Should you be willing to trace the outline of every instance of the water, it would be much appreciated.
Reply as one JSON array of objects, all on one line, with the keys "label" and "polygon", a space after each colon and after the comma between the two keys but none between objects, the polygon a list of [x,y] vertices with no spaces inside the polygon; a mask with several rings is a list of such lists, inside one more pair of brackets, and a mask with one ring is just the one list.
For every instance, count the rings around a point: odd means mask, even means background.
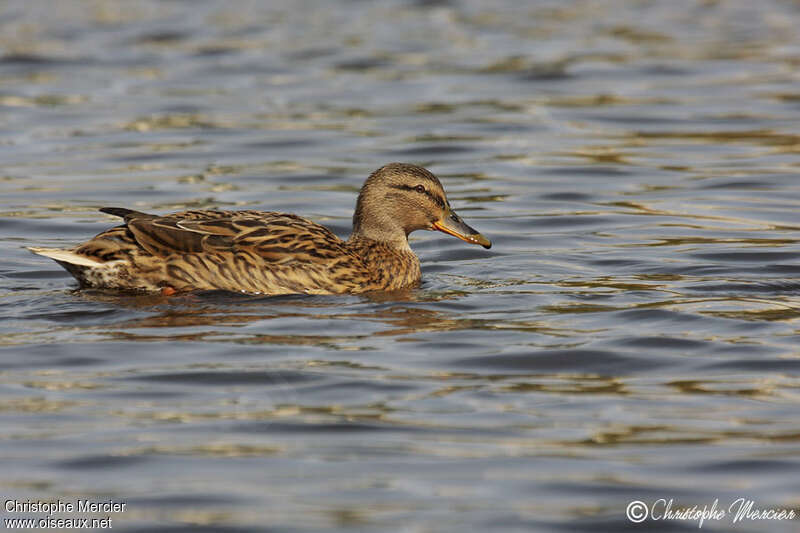
[{"label": "water", "polygon": [[[759,508],[800,507],[800,362],[799,123],[800,10],[797,3],[776,1],[554,2],[124,2],[59,2],[7,3],[0,15],[0,459],[3,499],[122,501],[127,510],[111,515],[115,531],[540,531],[697,530],[697,521],[652,521],[635,527],[624,515],[628,502],[674,499],[676,508],[753,499]],[[357,190],[370,171],[395,159],[423,164],[440,176],[458,213],[495,243],[490,252],[438,234],[415,232],[411,241],[423,264],[423,287],[399,293],[333,297],[248,297],[213,292],[167,298],[82,291],[54,262],[30,254],[23,246],[70,246],[116,223],[96,208],[115,205],[162,213],[190,207],[269,209],[303,214],[347,236]],[[746,521],[735,524],[729,518],[705,521],[704,531],[796,531],[798,522]],[[45,515],[6,512],[2,518]]]}]

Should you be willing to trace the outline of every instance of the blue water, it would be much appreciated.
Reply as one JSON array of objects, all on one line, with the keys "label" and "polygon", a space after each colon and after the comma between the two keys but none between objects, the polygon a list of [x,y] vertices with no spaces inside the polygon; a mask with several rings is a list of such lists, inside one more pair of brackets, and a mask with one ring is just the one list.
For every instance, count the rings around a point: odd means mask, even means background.
[{"label": "blue water", "polygon": [[[391,2],[133,2],[11,2],[0,11],[0,465],[3,501],[120,501],[127,510],[90,516],[113,518],[113,530],[129,532],[398,531],[694,531],[698,521],[648,519],[637,526],[625,518],[628,503],[674,499],[674,507],[727,507],[739,497],[753,500],[757,508],[800,508],[800,297],[800,171],[799,6],[784,1],[564,2],[395,1]],[[415,232],[410,242],[423,263],[423,286],[398,293],[340,296],[251,297],[214,292],[168,297],[84,291],[56,263],[29,253],[25,246],[72,246],[119,222],[96,209],[109,204],[162,213],[193,207],[278,210],[307,216],[346,237],[359,185],[372,170],[392,160],[423,164],[440,177],[456,210],[495,244],[489,252],[437,233]],[[728,516],[702,525],[708,531],[797,531],[797,521],[733,520]],[[1,518],[44,517],[43,513],[5,512]]]}]

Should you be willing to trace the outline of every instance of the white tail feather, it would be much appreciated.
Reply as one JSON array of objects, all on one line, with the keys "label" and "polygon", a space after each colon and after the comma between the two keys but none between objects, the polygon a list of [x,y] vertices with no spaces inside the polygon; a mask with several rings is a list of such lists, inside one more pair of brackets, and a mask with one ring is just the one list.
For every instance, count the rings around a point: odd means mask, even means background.
[{"label": "white tail feather", "polygon": [[110,263],[105,263],[97,261],[85,256],[77,254],[69,250],[61,249],[49,248],[27,247],[31,252],[50,258],[56,261],[70,264],[92,268],[97,268],[106,266]]}]

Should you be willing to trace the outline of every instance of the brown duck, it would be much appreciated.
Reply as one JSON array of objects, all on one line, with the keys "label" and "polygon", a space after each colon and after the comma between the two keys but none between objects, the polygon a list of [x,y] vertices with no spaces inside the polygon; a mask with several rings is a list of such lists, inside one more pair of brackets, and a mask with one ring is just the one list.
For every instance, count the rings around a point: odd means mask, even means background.
[{"label": "brown duck", "polygon": [[428,170],[411,164],[391,163],[373,172],[361,188],[353,218],[353,231],[348,241],[342,241],[325,227],[295,215],[275,212],[194,210],[161,216],[115,207],[101,208],[102,212],[122,217],[124,224],[105,231],[79,246],[69,249],[29,248],[33,252],[55,260],[75,277],[82,287],[111,289],[161,291],[166,294],[192,290],[221,290],[266,294],[306,293],[311,294],[359,293],[376,290],[393,290],[415,284],[420,280],[420,262],[409,246],[408,234],[416,230],[437,230],[489,249],[490,241],[465,223],[451,208],[440,181]]}]

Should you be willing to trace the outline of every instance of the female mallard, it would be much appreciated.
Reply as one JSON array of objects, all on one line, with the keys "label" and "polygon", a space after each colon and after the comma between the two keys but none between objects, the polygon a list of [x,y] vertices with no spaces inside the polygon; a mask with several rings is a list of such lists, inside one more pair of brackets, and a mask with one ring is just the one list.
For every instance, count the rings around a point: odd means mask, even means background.
[{"label": "female mallard", "polygon": [[73,275],[83,287],[118,289],[160,290],[166,294],[191,290],[222,290],[269,294],[307,293],[314,294],[357,293],[375,290],[393,290],[417,283],[420,278],[419,260],[408,245],[408,234],[416,230],[437,230],[489,249],[491,242],[469,226],[451,209],[440,181],[428,170],[411,164],[391,163],[373,172],[362,186],[353,218],[353,231],[348,241],[342,241],[326,228],[296,215],[273,212],[194,210],[160,216],[119,208],[101,208],[102,212],[122,217],[125,223],[101,233],[85,243],[70,249],[30,248],[33,252],[53,259]]}]

